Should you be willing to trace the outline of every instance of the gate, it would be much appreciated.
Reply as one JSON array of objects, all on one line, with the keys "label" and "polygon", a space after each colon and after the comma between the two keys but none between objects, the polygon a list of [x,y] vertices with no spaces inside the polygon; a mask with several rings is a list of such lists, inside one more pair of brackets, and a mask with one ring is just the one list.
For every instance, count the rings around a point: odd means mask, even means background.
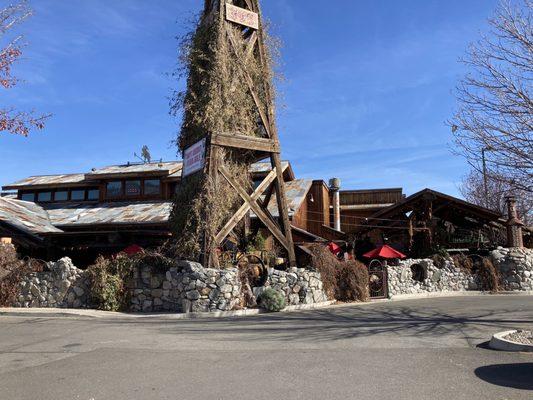
[{"label": "gate", "polygon": [[370,298],[372,299],[387,298],[387,273],[386,268],[381,261],[375,259],[370,262],[368,266],[369,278],[369,290]]}]

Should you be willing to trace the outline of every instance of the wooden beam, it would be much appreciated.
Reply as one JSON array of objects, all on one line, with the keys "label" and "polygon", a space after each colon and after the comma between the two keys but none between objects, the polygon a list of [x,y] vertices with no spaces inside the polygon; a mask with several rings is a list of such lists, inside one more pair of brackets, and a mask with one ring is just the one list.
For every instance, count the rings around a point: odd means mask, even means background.
[{"label": "wooden beam", "polygon": [[245,61],[247,61],[253,54],[254,49],[257,41],[257,34],[254,30],[248,41],[245,52]]},{"label": "wooden beam", "polygon": [[[251,209],[270,231],[279,242],[286,248],[289,253],[291,252],[289,244],[286,238],[274,222],[263,210],[257,203],[258,202],[252,200],[250,196],[234,181],[227,170],[224,166],[219,166],[219,171],[223,176],[237,192],[242,198],[250,207]],[[295,249],[292,249],[293,254]]]},{"label": "wooden beam", "polygon": [[280,151],[279,144],[271,139],[237,134],[218,133],[211,136],[211,144],[222,146],[246,149],[260,151],[270,153],[279,153]]},{"label": "wooden beam", "polygon": [[[250,209],[249,204],[245,202],[230,219],[217,235],[215,239],[219,245],[235,227],[246,215]],[[276,177],[276,171],[272,170],[263,180],[250,197],[253,201],[257,201],[260,197],[270,186],[273,181]]]},{"label": "wooden beam", "polygon": [[[249,90],[260,115],[260,117],[269,138],[273,138],[270,131],[271,125],[264,108],[255,90],[253,81],[249,74],[247,70],[242,70]],[[238,47],[233,36],[233,32],[227,29],[226,28],[226,32],[231,44],[232,50],[236,56],[241,62],[244,66],[244,62],[238,50]]]}]

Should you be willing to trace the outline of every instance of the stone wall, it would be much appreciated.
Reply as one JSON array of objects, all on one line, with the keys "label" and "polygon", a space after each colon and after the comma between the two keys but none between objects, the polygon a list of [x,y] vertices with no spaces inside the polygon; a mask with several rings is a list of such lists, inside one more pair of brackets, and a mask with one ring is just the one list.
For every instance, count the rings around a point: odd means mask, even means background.
[{"label": "stone wall", "polygon": [[[154,312],[158,311],[191,312],[230,311],[240,307],[242,302],[241,284],[238,275],[237,269],[226,269],[222,270],[205,268],[200,264],[194,262],[180,261],[177,266],[164,273],[152,267],[145,267],[136,272],[131,287],[132,295],[131,304],[131,311]],[[288,305],[310,304],[327,301],[318,272],[314,272],[301,268],[292,268],[287,271],[281,271],[270,269],[267,281],[264,287],[253,288],[253,293],[257,298],[266,287],[271,287],[284,293]]]},{"label": "stone wall", "polygon": [[269,276],[265,287],[258,288],[254,288],[254,293],[257,297],[264,288],[269,286],[285,294],[287,305],[310,304],[328,301],[327,297],[323,289],[323,284],[321,280],[320,273],[301,268],[291,268],[286,271],[281,271],[273,269],[269,269]]},{"label": "stone wall", "polygon": [[17,301],[12,305],[15,307],[50,307],[73,308],[86,308],[88,303],[88,298],[89,292],[88,281],[83,271],[75,267],[69,257],[65,257],[55,262],[50,262],[46,264],[45,271],[30,274],[21,282],[19,294]]},{"label": "stone wall", "polygon": [[[399,262],[399,266],[387,266],[389,296],[436,292],[451,292],[456,291],[479,290],[481,286],[479,277],[465,272],[455,267],[452,260],[445,260],[443,267],[439,269],[431,259],[408,259]],[[505,248],[499,247],[490,254],[493,263],[500,275],[501,289],[507,291],[528,291],[533,290],[533,250],[522,248]],[[420,264],[425,272],[422,282],[414,280],[411,269],[414,264]]]},{"label": "stone wall", "polygon": [[491,253],[491,257],[495,266],[500,273],[503,290],[522,291],[533,290],[533,249],[517,248],[505,248],[499,247]]},{"label": "stone wall", "polygon": [[158,271],[156,267],[144,267],[135,272],[131,286],[132,295],[131,302],[131,311],[155,312],[153,311],[194,312],[225,311],[234,309],[240,301],[241,288],[236,269],[228,269],[222,270],[205,268],[200,264],[194,262],[180,261],[177,266],[171,268],[165,272]]},{"label": "stone wall", "polygon": [[[446,260],[442,268],[438,268],[431,259],[409,259],[400,261],[397,266],[387,266],[388,280],[388,290],[389,296],[449,291],[477,290],[479,286],[479,281],[477,277],[466,273],[455,267],[451,260]],[[416,264],[420,265],[426,273],[421,282],[414,280],[411,267]]]}]

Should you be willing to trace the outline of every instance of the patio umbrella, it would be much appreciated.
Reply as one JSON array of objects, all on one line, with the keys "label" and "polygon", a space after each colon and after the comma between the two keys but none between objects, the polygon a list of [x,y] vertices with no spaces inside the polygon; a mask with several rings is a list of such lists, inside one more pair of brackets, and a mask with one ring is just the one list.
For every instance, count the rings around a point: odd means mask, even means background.
[{"label": "patio umbrella", "polygon": [[364,254],[363,257],[372,259],[377,258],[391,259],[400,258],[406,258],[406,256],[402,253],[387,245],[381,245],[373,250]]}]

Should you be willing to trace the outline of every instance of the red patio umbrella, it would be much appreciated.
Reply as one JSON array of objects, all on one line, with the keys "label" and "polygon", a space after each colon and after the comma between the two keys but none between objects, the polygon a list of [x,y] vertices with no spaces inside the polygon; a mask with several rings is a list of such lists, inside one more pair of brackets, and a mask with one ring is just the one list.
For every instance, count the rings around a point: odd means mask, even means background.
[{"label": "red patio umbrella", "polygon": [[363,257],[368,258],[383,258],[387,259],[402,258],[406,258],[406,256],[402,253],[387,245],[381,245],[373,250],[364,254]]}]

